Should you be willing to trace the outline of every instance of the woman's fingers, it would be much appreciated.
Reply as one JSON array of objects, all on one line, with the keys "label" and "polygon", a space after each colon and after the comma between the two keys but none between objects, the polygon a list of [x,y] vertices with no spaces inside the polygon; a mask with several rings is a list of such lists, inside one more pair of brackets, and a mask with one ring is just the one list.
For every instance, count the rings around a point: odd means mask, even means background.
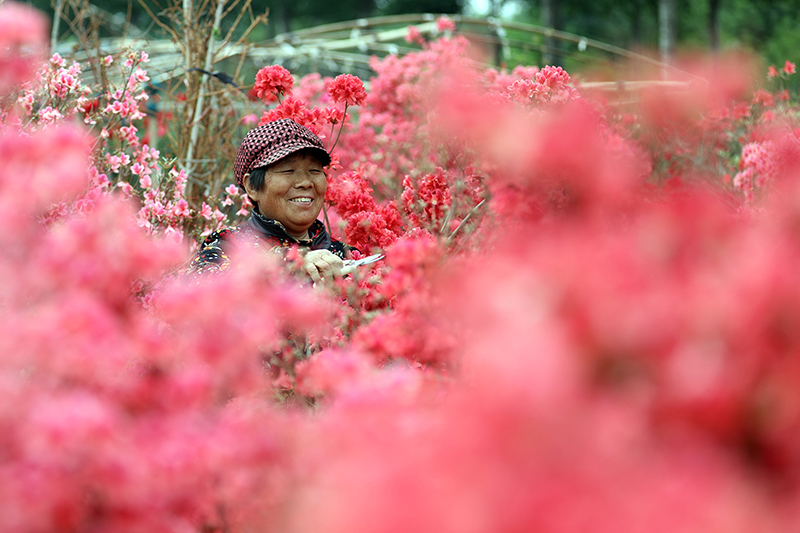
[{"label": "woman's fingers", "polygon": [[304,258],[304,268],[315,283],[323,279],[332,279],[336,277],[340,277],[342,274],[343,260],[328,250],[315,250],[307,253]]},{"label": "woman's fingers", "polygon": [[314,283],[321,281],[321,277],[320,272],[317,266],[313,262],[306,261],[303,266],[305,271],[311,278]]}]

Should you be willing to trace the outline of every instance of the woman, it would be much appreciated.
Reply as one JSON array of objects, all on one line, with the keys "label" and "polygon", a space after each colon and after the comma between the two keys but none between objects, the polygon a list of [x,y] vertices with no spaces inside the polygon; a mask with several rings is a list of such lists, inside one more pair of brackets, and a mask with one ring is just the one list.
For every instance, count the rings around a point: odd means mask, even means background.
[{"label": "woman", "polygon": [[338,241],[332,240],[318,217],[323,205],[327,184],[324,169],[330,162],[330,157],[322,142],[314,133],[290,119],[281,119],[254,128],[245,137],[240,146],[235,160],[234,171],[239,186],[245,190],[254,208],[247,224],[215,232],[206,238],[190,267],[190,272],[197,273],[217,272],[229,268],[230,262],[226,252],[226,243],[243,241],[253,243],[279,253],[293,246],[305,249],[302,268],[314,282],[340,276],[344,260],[350,248]]}]

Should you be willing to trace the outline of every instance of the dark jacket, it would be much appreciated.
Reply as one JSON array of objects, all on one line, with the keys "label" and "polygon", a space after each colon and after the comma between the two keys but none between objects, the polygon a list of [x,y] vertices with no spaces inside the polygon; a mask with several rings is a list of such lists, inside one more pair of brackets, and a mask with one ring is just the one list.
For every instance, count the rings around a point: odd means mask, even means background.
[{"label": "dark jacket", "polygon": [[310,241],[299,241],[288,235],[283,225],[274,220],[268,219],[254,210],[252,215],[248,222],[239,226],[215,231],[205,239],[188,269],[188,274],[200,274],[220,272],[230,268],[230,260],[226,252],[232,243],[252,244],[263,248],[265,243],[269,248],[277,253],[283,253],[291,247],[296,246],[312,250],[327,249],[344,260],[349,254],[351,247],[330,237],[321,221],[316,220],[308,230]]}]

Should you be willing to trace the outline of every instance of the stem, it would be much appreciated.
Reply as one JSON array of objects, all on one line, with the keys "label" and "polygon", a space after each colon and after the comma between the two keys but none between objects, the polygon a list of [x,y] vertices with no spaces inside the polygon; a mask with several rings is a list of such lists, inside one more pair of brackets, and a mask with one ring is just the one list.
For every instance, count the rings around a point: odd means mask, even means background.
[{"label": "stem", "polygon": [[329,237],[333,238],[332,236],[331,227],[328,216],[327,211],[327,206],[323,198],[323,211],[325,224]]},{"label": "stem", "polygon": [[347,115],[348,104],[345,101],[345,106],[341,125],[337,134],[337,136],[333,144],[329,150],[329,153],[332,153],[334,149],[337,144],[345,124]]},{"label": "stem", "polygon": [[446,147],[450,153],[452,159],[457,162],[457,165],[462,176],[462,179],[456,180],[453,186],[454,192],[451,196],[451,203],[445,215],[444,219],[438,235],[443,235],[449,225],[453,215],[456,211],[456,207],[458,199],[463,191],[464,187],[464,180],[463,178],[466,174],[462,164],[460,164],[458,154],[457,155],[449,143],[446,143]]},{"label": "stem", "polygon": [[331,123],[331,127],[329,135],[329,138],[331,138],[333,137],[333,133],[335,128],[335,124],[333,123]]},{"label": "stem", "polygon": [[446,240],[446,243],[450,243],[459,231],[472,216],[474,214],[478,211],[487,200],[488,199],[484,199],[472,209],[459,224]]}]

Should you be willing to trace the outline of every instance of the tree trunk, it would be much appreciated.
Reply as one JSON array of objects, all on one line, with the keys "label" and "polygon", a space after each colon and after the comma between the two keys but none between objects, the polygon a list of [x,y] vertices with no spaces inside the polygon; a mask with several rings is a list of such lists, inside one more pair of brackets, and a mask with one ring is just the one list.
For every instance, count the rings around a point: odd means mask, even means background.
[{"label": "tree trunk", "polygon": [[292,8],[283,2],[275,2],[273,6],[271,6],[270,13],[270,18],[274,17],[275,27],[276,33],[279,34],[287,33],[291,30]]},{"label": "tree trunk", "polygon": [[719,51],[719,11],[721,0],[709,0],[709,17],[708,21],[709,27],[709,42],[711,50],[715,52]]},{"label": "tree trunk", "polygon": [[[542,25],[548,28],[557,30],[561,28],[559,12],[559,0],[541,0]],[[546,35],[544,42],[543,63],[546,65],[559,65],[561,61],[558,44],[558,40],[551,35]]]},{"label": "tree trunk", "polygon": [[664,63],[671,63],[675,51],[676,31],[676,0],[659,0],[659,47],[661,59]]},{"label": "tree trunk", "polygon": [[631,23],[632,44],[631,48],[636,51],[641,50],[642,38],[642,0],[632,0]]}]

